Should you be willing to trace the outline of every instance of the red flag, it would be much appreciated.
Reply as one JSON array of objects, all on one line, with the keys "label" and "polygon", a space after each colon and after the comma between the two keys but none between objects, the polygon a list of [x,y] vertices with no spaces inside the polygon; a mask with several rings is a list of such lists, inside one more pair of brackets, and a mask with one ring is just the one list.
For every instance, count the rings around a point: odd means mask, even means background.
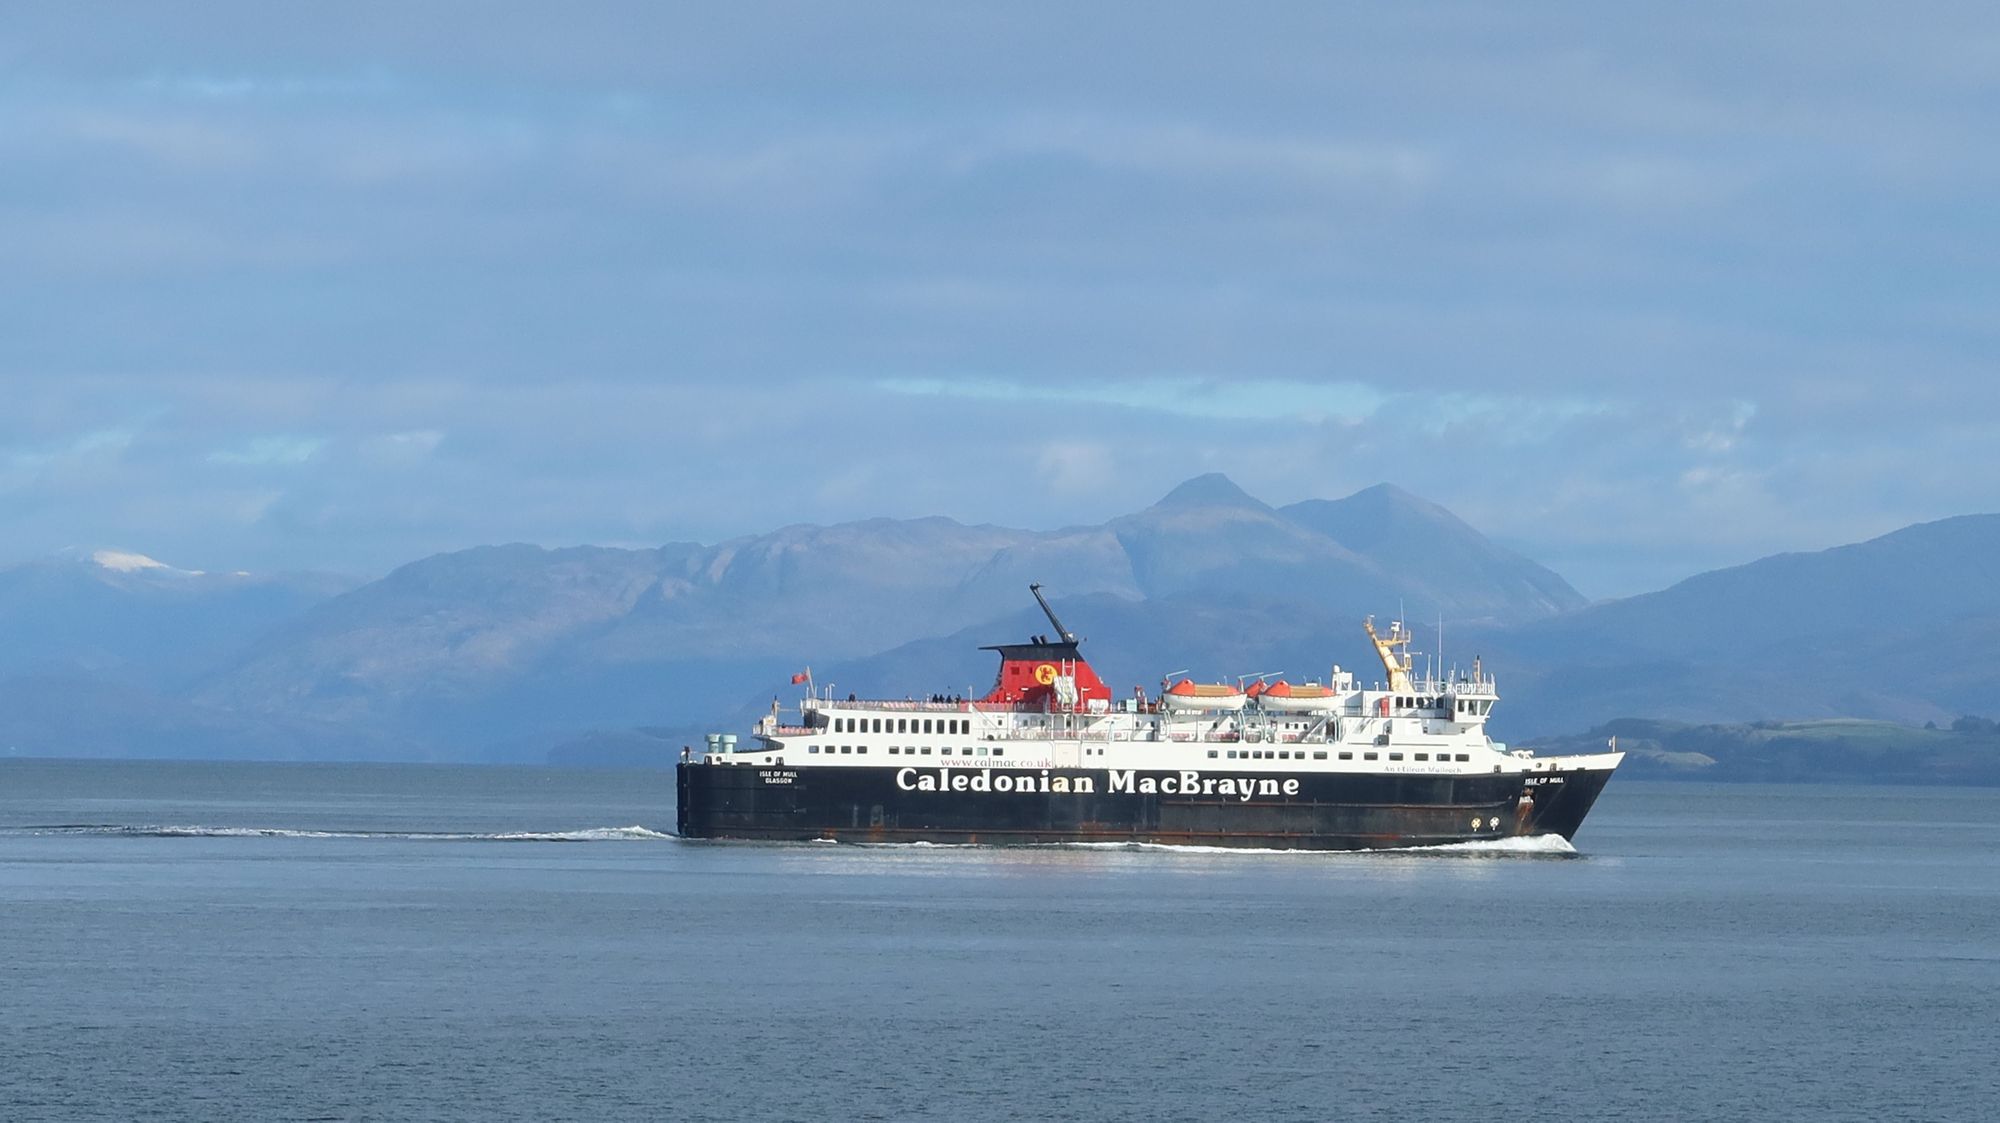
[{"label": "red flag", "polygon": [[808,673],[797,673],[792,675],[790,680],[792,684],[799,684],[807,682],[809,677]]}]

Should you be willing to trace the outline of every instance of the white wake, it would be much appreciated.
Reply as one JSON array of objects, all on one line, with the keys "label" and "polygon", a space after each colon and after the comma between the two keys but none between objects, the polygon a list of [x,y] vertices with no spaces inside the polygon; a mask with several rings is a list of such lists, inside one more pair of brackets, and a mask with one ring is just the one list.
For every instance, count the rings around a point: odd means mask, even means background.
[{"label": "white wake", "polygon": [[246,838],[391,840],[457,842],[584,842],[676,840],[677,836],[636,825],[561,831],[481,832],[382,831],[329,830],[195,825],[118,825],[82,824],[13,828],[0,833],[20,835],[69,835],[166,838]]},{"label": "white wake", "polygon": [[1410,846],[1336,850],[1296,848],[1264,848],[1190,844],[1116,841],[1052,843],[1047,846],[1070,849],[1121,850],[1220,855],[1280,855],[1322,858],[1351,858],[1375,855],[1420,856],[1567,857],[1578,853],[1572,844],[1557,834]]}]

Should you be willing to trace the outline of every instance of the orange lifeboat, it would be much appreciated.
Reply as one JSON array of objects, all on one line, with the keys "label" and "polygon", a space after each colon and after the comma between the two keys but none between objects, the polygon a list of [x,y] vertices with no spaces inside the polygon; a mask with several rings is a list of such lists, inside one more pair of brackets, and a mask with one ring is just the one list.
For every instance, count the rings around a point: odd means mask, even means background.
[{"label": "orange lifeboat", "polygon": [[1340,707],[1342,698],[1333,688],[1319,685],[1291,685],[1281,680],[1270,685],[1259,694],[1257,699],[1260,707],[1270,712],[1294,714],[1306,714],[1332,712]]},{"label": "orange lifeboat", "polygon": [[1186,711],[1240,710],[1246,705],[1247,695],[1241,688],[1224,684],[1197,684],[1188,679],[1182,679],[1168,687],[1162,694],[1161,702],[1171,711]]}]

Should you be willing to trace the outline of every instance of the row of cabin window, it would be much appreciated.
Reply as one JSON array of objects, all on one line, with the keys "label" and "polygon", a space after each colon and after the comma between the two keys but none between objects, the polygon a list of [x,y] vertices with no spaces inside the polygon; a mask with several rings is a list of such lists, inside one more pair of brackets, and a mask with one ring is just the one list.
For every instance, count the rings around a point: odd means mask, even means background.
[{"label": "row of cabin window", "polygon": [[[1307,759],[1307,753],[1303,750],[1227,750],[1226,759]],[[1438,762],[1451,762],[1454,758],[1454,754],[1440,752],[1435,755]],[[1430,761],[1430,754],[1424,752],[1413,753],[1414,761]],[[1310,759],[1323,760],[1328,758],[1327,751],[1313,751]],[[1354,752],[1342,751],[1337,755],[1340,760],[1354,760]],[[1392,761],[1400,761],[1405,758],[1402,752],[1389,752],[1388,759]],[[1364,752],[1363,760],[1377,760],[1379,755],[1375,752]],[[1456,762],[1469,762],[1469,754],[1460,753],[1455,755]],[[1218,757],[1218,750],[1207,750],[1207,757],[1213,759]]]},{"label": "row of cabin window", "polygon": [[[807,749],[809,753],[844,754],[852,753],[865,755],[868,751],[868,746],[840,746],[828,745],[824,747],[808,744]],[[928,746],[921,747],[913,746],[907,747],[889,746],[887,752],[892,755],[932,755],[932,748]],[[977,750],[970,748],[957,749],[958,755],[968,756],[981,755]],[[955,753],[949,746],[937,749],[938,755],[949,756]],[[995,748],[983,754],[995,757],[1004,756],[1004,750]]]},{"label": "row of cabin window", "polygon": [[910,733],[956,735],[970,734],[969,720],[962,719],[872,718],[834,717],[832,721],[832,732]]},{"label": "row of cabin window", "polygon": [[[1428,710],[1442,707],[1443,698],[1396,696],[1393,705],[1400,710]],[[1455,699],[1456,713],[1485,715],[1489,713],[1493,702],[1489,700],[1475,701],[1463,699]]]}]

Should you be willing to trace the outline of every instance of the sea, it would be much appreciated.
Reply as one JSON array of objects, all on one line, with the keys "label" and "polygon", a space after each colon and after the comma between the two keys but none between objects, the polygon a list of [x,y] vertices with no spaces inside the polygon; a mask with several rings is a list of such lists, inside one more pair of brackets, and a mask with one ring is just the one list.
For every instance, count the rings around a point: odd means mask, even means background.
[{"label": "sea", "polygon": [[1710,785],[1613,780],[1573,844],[1506,843],[1362,854],[1255,852],[1148,846],[997,848],[692,842],[674,838],[672,773],[417,766],[0,760],[0,1120],[1984,1120],[2000,1112],[2000,791],[1977,789]]}]

